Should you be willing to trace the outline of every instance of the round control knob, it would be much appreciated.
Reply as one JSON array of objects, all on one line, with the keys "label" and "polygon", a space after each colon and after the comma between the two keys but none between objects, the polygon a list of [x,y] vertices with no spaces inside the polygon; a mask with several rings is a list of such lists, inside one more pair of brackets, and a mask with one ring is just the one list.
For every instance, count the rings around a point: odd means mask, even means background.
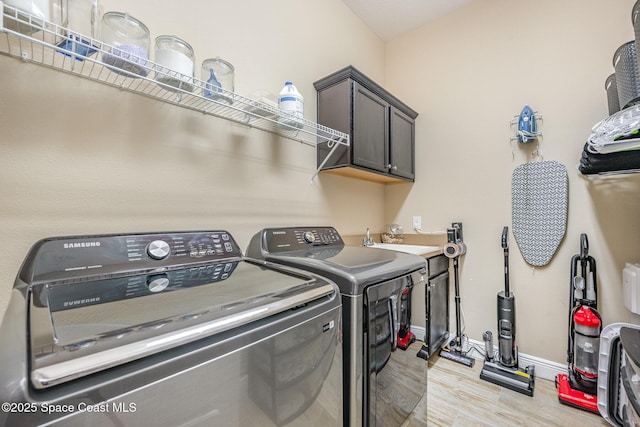
[{"label": "round control knob", "polygon": [[152,292],[160,292],[167,288],[170,282],[168,276],[163,274],[163,275],[148,276],[147,281],[147,285],[148,289]]},{"label": "round control knob", "polygon": [[315,235],[310,231],[306,231],[305,233],[304,231],[303,237],[304,241],[308,243],[314,243],[315,241]]},{"label": "round control knob", "polygon": [[166,258],[170,253],[170,247],[168,243],[162,240],[156,240],[151,242],[147,248],[147,253],[152,259],[159,260]]}]

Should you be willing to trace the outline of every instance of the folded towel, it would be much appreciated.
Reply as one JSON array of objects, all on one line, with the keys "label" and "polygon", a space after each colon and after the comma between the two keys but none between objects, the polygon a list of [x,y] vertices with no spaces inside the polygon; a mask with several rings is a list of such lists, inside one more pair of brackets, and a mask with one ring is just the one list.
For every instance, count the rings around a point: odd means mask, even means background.
[{"label": "folded towel", "polygon": [[616,172],[634,170],[640,170],[640,150],[633,150],[603,154],[593,153],[588,150],[588,144],[585,144],[578,168],[581,173],[587,175],[608,172]]}]

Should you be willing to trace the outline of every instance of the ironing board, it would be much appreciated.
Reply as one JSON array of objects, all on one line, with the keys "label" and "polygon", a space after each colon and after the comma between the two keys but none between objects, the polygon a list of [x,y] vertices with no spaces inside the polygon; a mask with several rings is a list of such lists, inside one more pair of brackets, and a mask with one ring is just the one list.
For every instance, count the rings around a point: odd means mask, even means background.
[{"label": "ironing board", "polygon": [[512,226],[515,239],[526,262],[534,266],[543,266],[549,263],[564,236],[566,229],[568,206],[568,177],[566,167],[557,161],[537,161],[518,166],[513,172],[512,179]]}]

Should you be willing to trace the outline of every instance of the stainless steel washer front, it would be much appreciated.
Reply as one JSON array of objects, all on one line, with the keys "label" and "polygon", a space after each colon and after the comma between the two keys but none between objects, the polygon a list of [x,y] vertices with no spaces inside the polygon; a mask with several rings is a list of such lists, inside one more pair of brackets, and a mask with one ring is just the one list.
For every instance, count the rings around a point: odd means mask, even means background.
[{"label": "stainless steel washer front", "polygon": [[264,261],[269,265],[276,263],[294,267],[326,277],[337,284],[341,291],[344,325],[343,329],[344,383],[344,426],[400,426],[409,416],[426,392],[427,378],[425,361],[417,357],[414,353],[397,350],[397,335],[400,294],[411,280],[417,285],[426,273],[426,261],[418,256],[379,249],[345,246],[337,231],[331,227],[294,227],[296,228],[265,229],[253,237],[246,252],[247,257]]},{"label": "stainless steel washer front", "polygon": [[31,249],[16,280],[9,308],[0,327],[0,384],[0,401],[6,402],[0,414],[0,425],[135,426],[222,425],[226,426],[335,425],[342,424],[342,376],[341,313],[339,291],[334,283],[312,274],[283,267],[266,267],[244,259],[232,236],[223,230],[210,232],[93,236],[44,239]]}]

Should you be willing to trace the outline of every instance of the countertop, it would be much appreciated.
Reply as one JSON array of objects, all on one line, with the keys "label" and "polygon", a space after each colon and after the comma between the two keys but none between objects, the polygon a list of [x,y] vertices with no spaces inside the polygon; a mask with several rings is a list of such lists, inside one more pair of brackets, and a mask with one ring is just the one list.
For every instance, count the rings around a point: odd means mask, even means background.
[{"label": "countertop", "polygon": [[[419,255],[425,258],[429,258],[443,254],[443,248],[447,241],[446,232],[440,232],[443,234],[429,234],[425,235],[419,234],[404,234],[402,244],[415,245],[434,246],[438,248],[427,252],[421,253]],[[353,246],[361,246],[365,235],[354,235],[342,236],[343,239],[346,245]],[[371,236],[375,242],[380,243],[382,242],[380,234],[371,233]]]}]

